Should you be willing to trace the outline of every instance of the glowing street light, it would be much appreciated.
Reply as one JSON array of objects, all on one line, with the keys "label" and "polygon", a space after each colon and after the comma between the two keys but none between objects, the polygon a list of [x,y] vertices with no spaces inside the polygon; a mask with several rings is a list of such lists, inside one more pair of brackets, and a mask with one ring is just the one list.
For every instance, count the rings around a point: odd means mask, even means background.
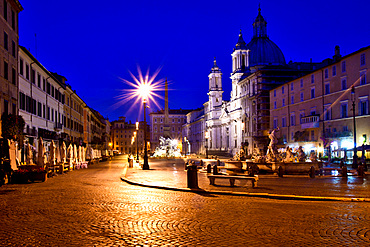
[{"label": "glowing street light", "polygon": [[[143,170],[149,170],[148,157],[148,148],[146,132],[147,131],[146,118],[146,112],[147,104],[150,100],[156,107],[160,108],[154,97],[163,98],[154,91],[163,91],[163,85],[164,79],[156,81],[155,80],[160,70],[159,68],[152,76],[149,76],[149,69],[144,76],[138,66],[138,72],[139,76],[135,77],[131,72],[129,72],[134,81],[132,82],[122,79],[124,82],[133,87],[134,88],[128,89],[123,89],[124,93],[118,96],[119,102],[115,104],[117,106],[122,105],[129,101],[133,100],[135,101],[131,104],[133,108],[137,103],[142,102],[144,107],[144,127],[143,125],[144,133],[144,155]],[[129,111],[132,109],[130,107]]]}]

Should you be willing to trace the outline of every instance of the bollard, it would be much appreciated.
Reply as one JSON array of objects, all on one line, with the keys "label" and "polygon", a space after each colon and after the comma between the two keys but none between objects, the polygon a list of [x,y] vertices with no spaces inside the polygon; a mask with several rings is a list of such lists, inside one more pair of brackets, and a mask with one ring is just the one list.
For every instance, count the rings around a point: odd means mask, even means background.
[{"label": "bollard", "polygon": [[185,164],[185,170],[189,169],[188,168],[189,163],[188,160]]},{"label": "bollard", "polygon": [[363,177],[364,175],[364,169],[362,165],[360,164],[358,167],[357,171],[358,175],[358,176]]},{"label": "bollard", "polygon": [[64,167],[63,163],[60,163],[59,168],[59,174],[63,174]]},{"label": "bollard", "polygon": [[311,166],[310,171],[309,169],[309,174],[310,178],[315,178],[315,170],[314,166]]},{"label": "bollard", "polygon": [[345,166],[343,166],[342,169],[341,173],[342,171],[342,177],[348,177],[347,171],[347,167]]},{"label": "bollard", "polygon": [[279,166],[278,169],[278,176],[282,178],[284,174],[284,170],[282,166]]},{"label": "bollard", "polygon": [[249,174],[249,176],[253,177],[255,174],[255,170],[253,166],[254,165],[251,165],[247,167]]},{"label": "bollard", "polygon": [[212,173],[212,168],[211,164],[208,164],[207,167],[207,173]]},{"label": "bollard", "polygon": [[213,175],[218,175],[218,167],[219,166],[215,165],[213,167]]},{"label": "bollard", "polygon": [[197,165],[193,164],[187,166],[187,180],[188,188],[194,189],[198,189],[199,188],[198,185],[197,173],[198,169],[197,170]]},{"label": "bollard", "polygon": [[129,164],[129,168],[133,168],[133,159],[130,159]]}]

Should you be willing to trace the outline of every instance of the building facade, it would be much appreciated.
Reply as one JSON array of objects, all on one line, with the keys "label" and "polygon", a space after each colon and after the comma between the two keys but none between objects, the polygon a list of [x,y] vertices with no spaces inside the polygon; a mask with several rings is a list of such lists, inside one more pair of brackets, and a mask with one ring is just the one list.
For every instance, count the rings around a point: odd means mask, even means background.
[{"label": "building facade", "polygon": [[27,140],[37,148],[37,139],[41,136],[46,143],[52,140],[58,145],[58,141],[64,141],[78,145],[92,145],[93,148],[101,150],[108,149],[110,126],[109,120],[103,118],[100,113],[88,107],[86,103],[82,100],[66,81],[65,77],[49,71],[25,48],[20,46],[18,58],[19,56],[19,90],[18,94],[19,104],[19,115],[22,116],[26,123],[24,132]]},{"label": "building facade", "polygon": [[[119,117],[119,119],[111,122],[111,132],[110,136],[113,150],[116,150],[121,153],[130,154],[134,154],[138,153],[140,154],[144,152],[144,122],[142,121],[138,122],[138,126],[136,123],[132,123],[131,121],[127,122],[125,117]],[[149,130],[149,126],[147,124],[147,140],[149,141],[150,134]],[[149,145],[147,149],[150,149]]]},{"label": "building facade", "polygon": [[294,147],[303,146],[306,153],[313,151],[319,156],[325,156],[352,157],[353,152],[345,152],[354,148],[354,117],[355,115],[357,147],[369,143],[370,128],[368,124],[370,119],[369,110],[370,84],[368,80],[368,73],[370,61],[370,47],[363,48],[344,57],[340,57],[339,47],[336,47],[333,63],[304,76],[291,81],[270,91],[270,106],[271,112],[270,125],[274,128],[281,128],[277,133],[280,139],[280,143]]},{"label": "building facade", "polygon": [[33,143],[36,138],[41,137],[46,141],[57,140],[61,137],[64,130],[63,126],[64,120],[64,103],[65,99],[64,95],[66,86],[56,78],[25,48],[20,45],[19,54],[19,115],[22,116],[26,123],[24,132],[28,142]]},{"label": "building facade", "polygon": [[[222,77],[221,69],[216,65],[216,59],[209,75],[209,83],[208,100],[204,105],[204,116],[198,116],[197,112],[193,113],[198,120],[190,122],[183,126],[186,136],[189,141],[190,149],[203,154],[205,147],[212,154],[224,155],[229,154],[234,154],[242,148],[249,154],[256,150],[264,152],[268,142],[270,106],[269,91],[274,88],[306,73],[317,64],[291,63],[287,64],[281,49],[267,36],[267,23],[261,15],[261,9],[259,9],[258,14],[253,24],[253,37],[248,43],[245,42],[241,30],[236,45],[231,53],[232,61],[232,72],[230,77],[232,86],[229,101],[223,100]],[[200,125],[203,120],[203,126],[193,131],[191,125]],[[198,143],[205,143],[202,148]],[[192,119],[192,113],[188,117]]]},{"label": "building facade", "polygon": [[[5,0],[0,2],[0,24],[1,28],[0,35],[0,58],[1,56],[0,65],[0,117],[4,114],[18,114],[18,89],[19,85],[18,78],[18,52],[19,48],[18,43],[19,36],[18,35],[18,15],[23,9],[18,0]],[[0,120],[0,137],[1,133],[1,118]]]},{"label": "building facade", "polygon": [[182,136],[184,137],[182,140],[183,154],[203,154],[206,152],[205,149],[206,144],[204,138],[201,138],[205,136],[205,123],[204,108],[200,108],[190,112],[186,115],[187,119],[186,123],[182,126]]},{"label": "building facade", "polygon": [[[149,114],[150,120],[150,139],[151,151],[155,151],[155,150],[160,144],[159,139],[160,141],[160,136],[178,140],[182,144],[182,127],[186,122],[187,117],[185,116],[192,110],[176,109],[169,109],[168,114],[168,125],[165,120],[166,119],[166,115],[164,110],[160,110],[153,112]],[[166,128],[169,130],[165,133]]]}]

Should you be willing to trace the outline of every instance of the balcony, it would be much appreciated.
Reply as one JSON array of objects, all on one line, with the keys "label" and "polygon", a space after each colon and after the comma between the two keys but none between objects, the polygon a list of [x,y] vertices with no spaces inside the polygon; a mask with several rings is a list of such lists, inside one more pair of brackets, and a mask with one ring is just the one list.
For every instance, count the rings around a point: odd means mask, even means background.
[{"label": "balcony", "polygon": [[302,117],[301,120],[301,128],[304,129],[315,128],[319,128],[319,115],[310,115],[312,116]]}]

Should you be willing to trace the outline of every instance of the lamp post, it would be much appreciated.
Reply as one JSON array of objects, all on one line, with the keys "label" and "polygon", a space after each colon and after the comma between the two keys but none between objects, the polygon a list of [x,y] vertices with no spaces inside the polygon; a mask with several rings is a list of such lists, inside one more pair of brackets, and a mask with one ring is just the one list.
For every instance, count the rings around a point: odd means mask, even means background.
[{"label": "lamp post", "polygon": [[146,100],[144,97],[143,101],[144,107],[144,157],[143,170],[149,170],[148,158],[147,149],[146,131],[146,106],[147,108],[146,104]]},{"label": "lamp post", "polygon": [[187,154],[187,149],[186,151],[187,147],[187,137],[184,137],[184,142],[185,148],[184,146],[185,154],[185,158]]},{"label": "lamp post", "polygon": [[137,131],[136,140],[136,152],[137,150],[136,156],[137,162],[139,162],[138,149],[138,143],[139,129],[139,123],[137,120],[136,125],[136,133]]},{"label": "lamp post", "polygon": [[351,91],[352,106],[353,114],[353,129],[354,147],[353,164],[353,168],[357,168],[357,159],[358,159],[357,155],[357,151],[356,134],[356,127],[355,110],[355,90],[354,86],[352,86]]},{"label": "lamp post", "polygon": [[208,146],[209,132],[207,131],[205,132],[206,146],[205,144],[206,152],[206,159],[208,159]]}]

